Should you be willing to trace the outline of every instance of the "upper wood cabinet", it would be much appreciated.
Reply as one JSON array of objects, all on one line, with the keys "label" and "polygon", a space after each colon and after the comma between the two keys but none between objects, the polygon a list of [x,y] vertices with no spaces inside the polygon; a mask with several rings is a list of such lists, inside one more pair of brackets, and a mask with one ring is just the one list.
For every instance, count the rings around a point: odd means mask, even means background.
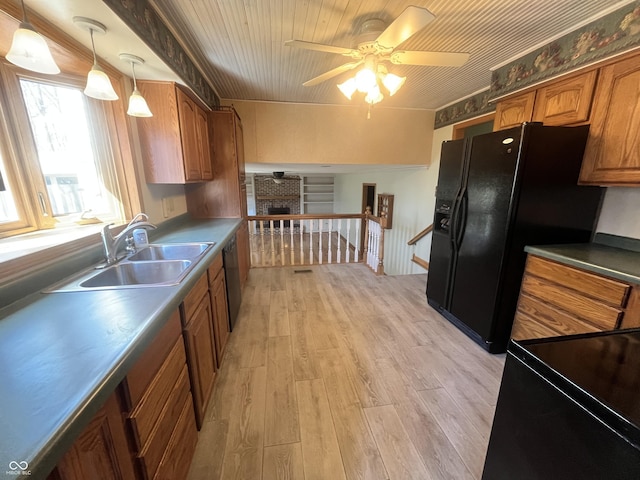
[{"label": "upper wood cabinet", "polygon": [[640,185],[640,55],[636,55],[601,68],[598,86],[596,90],[593,108],[590,134],[580,176],[580,183],[603,185]]},{"label": "upper wood cabinet", "polygon": [[531,121],[533,113],[536,92],[534,91],[503,100],[497,103],[496,110],[496,114],[494,122],[494,131],[500,130],[517,126],[525,122]]},{"label": "upper wood cabinet", "polygon": [[551,83],[537,90],[533,114],[533,121],[542,122],[546,125],[568,125],[582,123],[588,121],[591,108],[592,99],[598,71],[593,70],[565,80]]},{"label": "upper wood cabinet", "polygon": [[205,107],[201,105],[180,86],[170,82],[140,81],[138,85],[140,91],[150,105],[154,115],[148,118],[138,118],[137,122],[141,143],[146,181],[150,183],[171,183],[180,184],[212,180],[212,170],[207,112]]},{"label": "upper wood cabinet", "polygon": [[246,217],[247,211],[245,176],[244,141],[242,123],[234,108],[223,108],[209,112],[208,117],[209,133],[213,154],[213,181],[197,185],[190,185],[187,189],[187,203],[189,212],[196,217],[204,218],[227,217]]}]

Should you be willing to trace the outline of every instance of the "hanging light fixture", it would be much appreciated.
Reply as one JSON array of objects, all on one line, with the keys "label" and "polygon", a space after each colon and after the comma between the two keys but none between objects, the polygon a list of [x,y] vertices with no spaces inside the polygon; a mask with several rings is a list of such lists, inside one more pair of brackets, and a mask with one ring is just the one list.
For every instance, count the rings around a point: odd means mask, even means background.
[{"label": "hanging light fixture", "polygon": [[377,63],[374,56],[368,56],[365,60],[365,65],[353,76],[344,82],[337,85],[341,92],[350,100],[356,92],[365,93],[365,101],[370,106],[380,102],[384,99],[381,86],[392,96],[400,89],[405,82],[406,78],[388,72],[385,66]]},{"label": "hanging light fixture", "polygon": [[95,32],[106,34],[106,27],[101,23],[85,17],[73,17],[73,21],[77,26],[90,32],[94,62],[87,78],[87,83],[84,92],[87,96],[101,100],[118,100],[118,96],[114,90],[109,78],[98,64],[93,37]]},{"label": "hanging light fixture", "polygon": [[151,117],[153,115],[148,106],[146,101],[139,91],[137,87],[135,72],[135,65],[139,65],[144,64],[144,60],[137,56],[125,53],[121,53],[118,58],[131,64],[133,81],[133,91],[129,99],[129,103],[127,113],[128,115],[136,117]]},{"label": "hanging light fixture", "polygon": [[20,23],[19,28],[15,31],[10,49],[5,58],[13,64],[28,70],[46,74],[57,74],[61,72],[54,60],[44,37],[38,33],[33,26],[28,22],[24,0],[22,0],[23,21]]}]

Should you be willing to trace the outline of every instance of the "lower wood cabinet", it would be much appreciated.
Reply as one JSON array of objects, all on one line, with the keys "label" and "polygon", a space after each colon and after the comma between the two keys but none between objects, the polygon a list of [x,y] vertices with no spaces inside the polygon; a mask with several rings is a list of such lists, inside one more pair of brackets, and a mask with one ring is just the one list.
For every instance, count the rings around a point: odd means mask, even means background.
[{"label": "lower wood cabinet", "polygon": [[134,472],[134,467],[130,454],[123,420],[117,394],[113,393],[60,461],[54,470],[49,476],[47,480],[133,480],[137,477]]},{"label": "lower wood cabinet", "polygon": [[204,420],[204,416],[212,393],[216,374],[216,352],[212,311],[207,273],[201,278],[185,299],[182,306],[182,319],[184,340],[187,353],[187,360],[191,381],[196,424],[199,430]]},{"label": "lower wood cabinet", "polygon": [[216,354],[218,361],[218,366],[220,366],[223,358],[225,349],[230,332],[229,315],[226,288],[226,279],[221,254],[214,261],[208,270],[209,282],[215,339]]},{"label": "lower wood cabinet", "polygon": [[[131,433],[134,452],[137,461],[140,477],[147,480],[163,478],[167,478],[162,472],[172,468],[176,462],[181,462],[182,468],[187,469],[197,441],[197,433],[193,411],[193,403],[180,324],[180,315],[177,311],[162,329],[151,346],[134,366],[122,383],[123,393],[129,404],[127,415]],[[180,439],[184,439],[184,451],[178,451],[172,446]],[[183,419],[185,406],[189,406],[190,419]],[[147,370],[156,371],[154,375],[150,377]],[[143,392],[139,396],[130,392]]]},{"label": "lower wood cabinet", "polygon": [[634,286],[621,281],[531,255],[529,255],[521,287],[520,296],[512,330],[512,338],[518,340],[603,331],[632,327],[640,325],[640,286]]}]

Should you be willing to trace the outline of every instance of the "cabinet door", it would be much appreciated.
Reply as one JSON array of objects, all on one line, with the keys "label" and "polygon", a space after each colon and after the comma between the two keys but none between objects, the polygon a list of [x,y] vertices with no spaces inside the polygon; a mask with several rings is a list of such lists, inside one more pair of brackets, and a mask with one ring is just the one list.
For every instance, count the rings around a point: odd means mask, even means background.
[{"label": "cabinet door", "polygon": [[177,90],[178,107],[180,122],[180,130],[182,145],[182,150],[186,181],[197,181],[202,179],[200,155],[200,148],[198,147],[197,124],[197,117],[196,112],[198,108],[192,100],[185,94],[181,91]]},{"label": "cabinet door", "polygon": [[498,102],[496,108],[496,114],[494,124],[494,131],[500,130],[517,126],[532,119],[535,98],[536,92],[534,91]]},{"label": "cabinet door", "polygon": [[209,139],[207,113],[200,108],[196,108],[196,128],[198,152],[201,164],[202,180],[209,180],[213,179],[213,170]]},{"label": "cabinet door", "polygon": [[214,337],[209,294],[207,293],[202,299],[198,308],[185,327],[184,331],[187,353],[187,361],[191,375],[193,399],[195,409],[197,429],[201,428],[206,410],[212,391],[216,373],[216,362]]},{"label": "cabinet door", "polygon": [[134,469],[129,450],[122,418],[116,392],[108,400],[57,465],[56,469],[50,478],[57,478],[61,480],[135,480]]},{"label": "cabinet door", "polygon": [[226,283],[224,271],[223,269],[216,277],[212,286],[211,295],[211,299],[213,312],[216,347],[216,352],[219,366],[223,358],[225,348],[229,334],[229,318],[226,291]]},{"label": "cabinet door", "polygon": [[591,126],[580,177],[580,183],[604,185],[640,185],[640,54],[601,69],[599,82],[596,91],[591,121]]},{"label": "cabinet door", "polygon": [[589,119],[594,88],[598,70],[593,70],[573,78],[553,83],[538,90],[536,96],[533,120],[542,122],[546,125],[567,125],[585,122]]}]

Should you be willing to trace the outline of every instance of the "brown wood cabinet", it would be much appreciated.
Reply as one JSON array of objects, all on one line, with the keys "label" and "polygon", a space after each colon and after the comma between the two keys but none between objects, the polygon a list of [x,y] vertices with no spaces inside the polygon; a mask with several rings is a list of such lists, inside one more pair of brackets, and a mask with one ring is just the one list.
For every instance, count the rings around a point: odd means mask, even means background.
[{"label": "brown wood cabinet", "polygon": [[529,254],[527,261],[511,337],[518,340],[610,330],[635,326],[640,322],[640,287],[545,259]]},{"label": "brown wood cabinet", "polygon": [[208,113],[209,137],[211,142],[213,154],[213,181],[197,185],[190,185],[187,189],[187,203],[188,209],[192,216],[203,218],[228,217],[247,217],[247,208],[243,129],[240,118],[232,108],[222,108]]},{"label": "brown wood cabinet", "polygon": [[634,55],[602,68],[593,106],[590,134],[580,176],[580,182],[586,184],[609,185],[640,185],[640,55]]},{"label": "brown wood cabinet", "polygon": [[218,255],[208,270],[209,284],[215,338],[215,344],[216,354],[219,367],[221,365],[223,358],[230,331],[228,307],[226,292],[226,285],[225,272],[223,268],[222,256]]},{"label": "brown wood cabinet", "polygon": [[131,458],[117,394],[113,393],[60,461],[48,478],[52,480],[132,480],[136,479],[133,462]]},{"label": "brown wood cabinet", "polygon": [[[197,433],[183,338],[181,334],[180,315],[177,311],[168,321],[156,337],[151,347],[146,350],[121,384],[127,406],[126,410],[139,471],[144,479],[159,479],[162,471],[173,468],[175,464],[188,465],[194,452],[197,439]],[[184,442],[184,451],[178,451],[172,447],[179,440]],[[185,404],[188,408],[188,416],[184,418]],[[148,370],[156,372],[152,375],[148,374]]]},{"label": "brown wood cabinet", "polygon": [[517,126],[532,119],[536,92],[532,91],[527,93],[508,98],[498,102],[496,106],[496,114],[494,122],[494,131],[500,130]]},{"label": "brown wood cabinet", "polygon": [[200,429],[203,423],[206,410],[212,394],[216,373],[216,350],[212,309],[207,275],[205,273],[184,300],[182,307],[182,314],[183,332],[193,396],[193,401],[197,428]]},{"label": "brown wood cabinet", "polygon": [[542,122],[546,125],[573,125],[587,122],[589,119],[596,80],[598,74],[597,70],[592,70],[585,73],[562,80],[553,82],[537,90],[532,118],[533,121]]},{"label": "brown wood cabinet", "polygon": [[145,175],[147,183],[175,183],[180,184],[212,180],[212,167],[207,108],[192,97],[186,88],[170,82],[140,81],[138,85],[140,91],[153,109],[153,117],[136,119],[140,137]]}]

